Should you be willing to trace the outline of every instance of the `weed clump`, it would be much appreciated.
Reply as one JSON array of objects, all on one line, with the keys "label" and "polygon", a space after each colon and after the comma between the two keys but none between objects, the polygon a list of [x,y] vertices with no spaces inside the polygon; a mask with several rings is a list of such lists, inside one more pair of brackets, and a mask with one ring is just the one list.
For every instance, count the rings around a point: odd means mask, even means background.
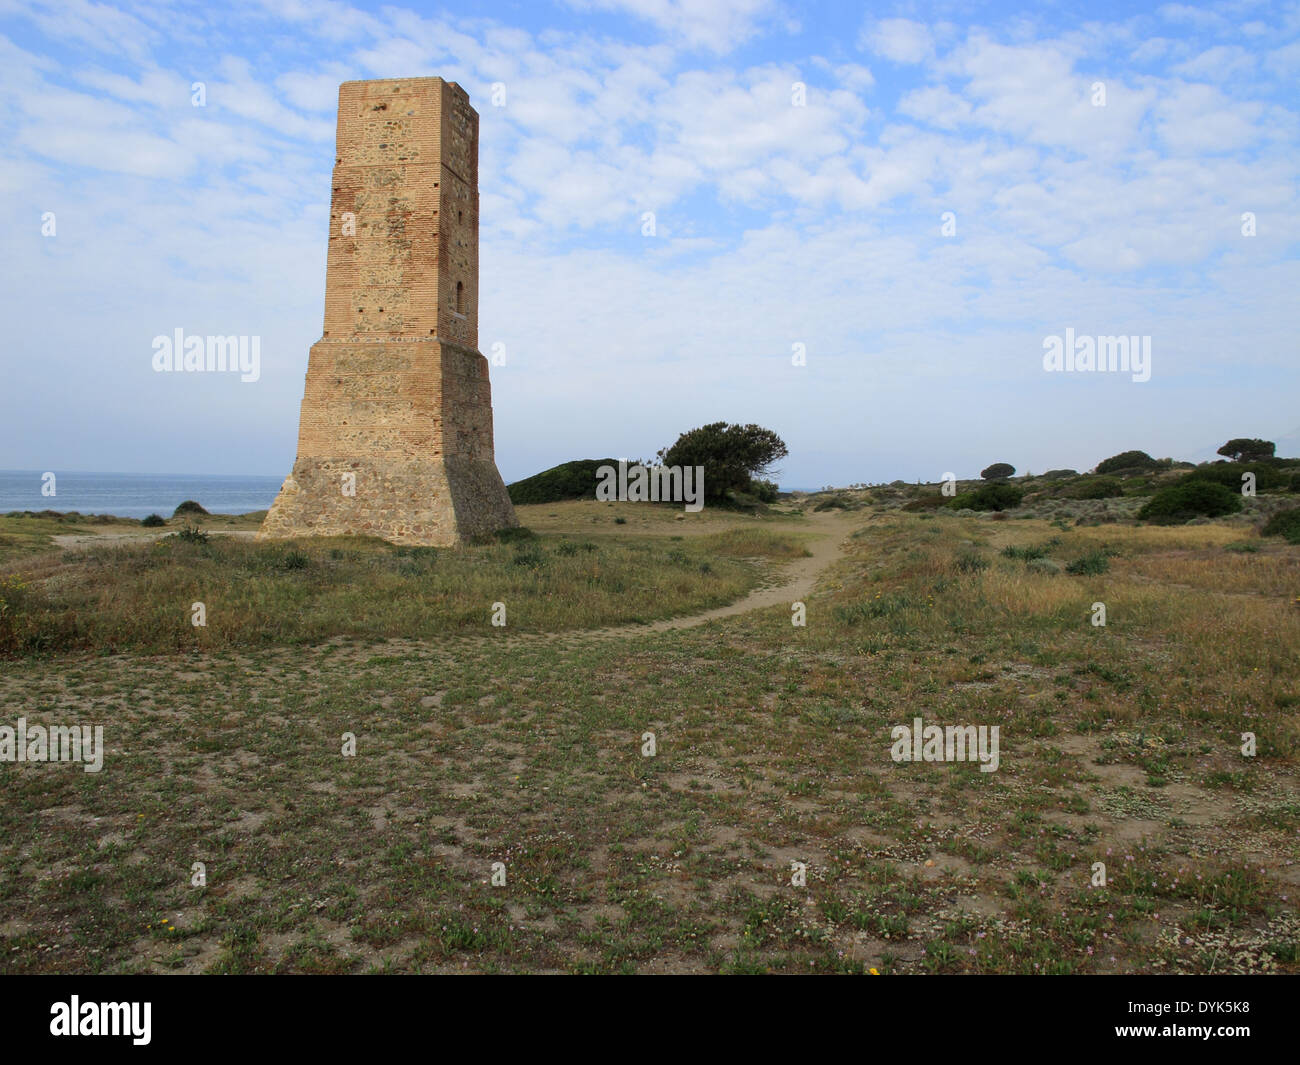
[{"label": "weed clump", "polygon": [[1069,574],[1091,576],[1103,574],[1109,570],[1109,557],[1107,551],[1098,549],[1084,555],[1066,564],[1065,571]]},{"label": "weed clump", "polygon": [[1290,543],[1300,543],[1300,507],[1280,511],[1273,515],[1261,530],[1261,534],[1267,536],[1282,536]]}]

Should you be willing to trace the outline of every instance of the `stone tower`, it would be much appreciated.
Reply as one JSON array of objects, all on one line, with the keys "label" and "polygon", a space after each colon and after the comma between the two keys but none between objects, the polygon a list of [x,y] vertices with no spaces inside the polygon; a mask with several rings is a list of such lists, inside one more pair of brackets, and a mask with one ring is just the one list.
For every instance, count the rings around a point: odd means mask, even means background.
[{"label": "stone tower", "polygon": [[447,545],[519,523],[495,464],[488,363],[478,346],[478,116],[460,86],[434,77],[346,82],[340,86],[328,253],[323,337],[311,348],[302,405],[296,460],[260,530],[259,539],[355,534],[374,535],[400,544]]}]

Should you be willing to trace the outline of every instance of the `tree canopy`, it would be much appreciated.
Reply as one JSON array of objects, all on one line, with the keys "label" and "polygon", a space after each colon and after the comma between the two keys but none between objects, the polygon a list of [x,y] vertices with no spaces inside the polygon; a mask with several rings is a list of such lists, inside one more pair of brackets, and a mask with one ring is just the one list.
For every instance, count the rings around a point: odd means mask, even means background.
[{"label": "tree canopy", "polygon": [[1160,464],[1145,451],[1137,450],[1130,450],[1105,459],[1097,465],[1095,472],[1099,474],[1108,474],[1125,470],[1148,469],[1154,469]]},{"label": "tree canopy", "polygon": [[983,470],[980,475],[983,480],[999,480],[1009,478],[1015,474],[1015,467],[1008,463],[1003,462],[999,462],[991,465]]},{"label": "tree canopy", "polygon": [[789,454],[786,445],[775,432],[755,424],[739,425],[719,421],[682,433],[674,444],[658,452],[658,458],[666,466],[702,466],[704,470],[705,498],[716,501],[725,499],[729,491],[747,491],[756,477],[770,473],[773,465]]},{"label": "tree canopy", "polygon": [[1230,440],[1217,450],[1217,454],[1222,455],[1235,462],[1243,462],[1256,461],[1274,457],[1276,446],[1273,442],[1255,438],[1235,438]]}]

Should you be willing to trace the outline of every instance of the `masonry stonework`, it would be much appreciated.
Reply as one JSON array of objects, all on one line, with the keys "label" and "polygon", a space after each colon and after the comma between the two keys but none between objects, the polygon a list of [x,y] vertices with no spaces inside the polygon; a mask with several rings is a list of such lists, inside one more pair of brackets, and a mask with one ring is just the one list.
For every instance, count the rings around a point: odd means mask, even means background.
[{"label": "masonry stonework", "polygon": [[336,162],[333,175],[323,337],[310,349],[296,460],[257,536],[261,539],[357,534],[374,535],[396,543],[444,546],[518,523],[494,459],[491,399],[487,360],[478,350],[478,117],[463,89],[438,77],[347,82],[340,86]]}]

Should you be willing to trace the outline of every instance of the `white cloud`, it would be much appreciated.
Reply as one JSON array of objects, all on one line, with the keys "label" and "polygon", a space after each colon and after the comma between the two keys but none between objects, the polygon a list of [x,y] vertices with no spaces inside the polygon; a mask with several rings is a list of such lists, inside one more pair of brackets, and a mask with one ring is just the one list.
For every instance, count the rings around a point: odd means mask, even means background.
[{"label": "white cloud", "polygon": [[[759,42],[755,36],[781,17],[770,4],[587,3],[601,30],[540,30],[384,8],[372,16],[340,2],[265,0],[259,19],[284,52],[242,50],[205,14],[209,107],[189,107],[190,61],[146,33],[138,59],[126,63],[119,38],[53,59],[0,40],[0,219],[15,250],[0,263],[0,287],[34,315],[9,346],[34,388],[79,372],[126,410],[166,409],[190,419],[187,435],[224,432],[250,409],[204,391],[163,393],[155,380],[114,386],[112,374],[137,365],[141,334],[204,321],[269,338],[244,468],[280,470],[290,458],[307,346],[318,336],[335,99],[342,79],[432,73],[464,84],[481,113],[482,344],[506,341],[511,361],[493,374],[499,460],[510,477],[580,454],[648,452],[688,425],[725,416],[774,424],[796,451],[790,474],[804,483],[915,471],[868,465],[882,435],[919,434],[924,449],[892,459],[936,466],[971,434],[970,403],[1040,410],[1046,432],[1081,417],[1079,392],[1032,374],[1043,329],[1154,332],[1170,382],[1213,373],[1227,342],[1244,366],[1294,363],[1296,265],[1286,258],[1299,235],[1297,115],[1260,71],[1293,68],[1296,45],[1276,28],[1253,43],[1195,42],[1177,21],[1141,23],[1170,35],[1142,45],[1133,20],[1047,35],[1036,18],[997,31],[889,19],[867,26],[862,43],[891,63],[925,64],[876,76],[826,40]],[[36,404],[3,430],[15,440],[81,416],[67,398]],[[657,25],[654,44],[616,37],[620,11]],[[32,221],[44,209],[59,210],[59,240],[41,243]],[[1172,435],[1159,398],[1126,413]],[[789,343],[809,344],[809,373],[790,376]],[[1240,211],[1258,212],[1259,237],[1240,237]],[[641,211],[657,212],[659,236],[639,237]],[[791,107],[791,82],[807,83],[807,107]],[[939,235],[944,210],[957,214],[956,238]],[[1107,84],[1106,107],[1090,105],[1092,81]],[[1081,434],[1078,454],[1060,466],[1096,461]],[[495,81],[508,88],[505,108],[487,102]],[[747,40],[756,47],[724,62],[715,56]],[[951,409],[948,381],[960,381],[967,397]],[[87,369],[78,361],[90,345],[106,356]],[[1231,72],[1231,92],[1201,83]],[[27,368],[35,352],[50,353],[39,374]],[[164,421],[149,422],[151,448]]]},{"label": "white cloud", "polygon": [[930,57],[933,51],[933,38],[926,24],[902,18],[891,18],[871,22],[863,29],[859,45],[875,54],[900,64],[917,64]]},{"label": "white cloud", "polygon": [[1215,154],[1240,150],[1260,140],[1260,132],[1257,123],[1265,108],[1259,102],[1243,102],[1231,100],[1214,87],[1200,84],[1174,84],[1161,98],[1154,108],[1161,139],[1171,150],[1179,154],[1198,153]]},{"label": "white cloud", "polygon": [[924,123],[953,131],[963,123],[969,122],[972,112],[972,104],[942,85],[937,85],[915,90],[906,94],[900,101],[898,107],[899,112]]},{"label": "white cloud", "polygon": [[1257,57],[1239,46],[1228,46],[1220,45],[1208,49],[1188,60],[1173,66],[1172,71],[1187,78],[1202,78],[1214,81],[1220,81],[1251,72],[1257,64]]},{"label": "white cloud", "polygon": [[1222,14],[1204,7],[1197,7],[1176,3],[1167,3],[1157,9],[1158,16],[1174,24],[1188,25],[1201,29],[1221,29],[1229,24]]},{"label": "white cloud", "polygon": [[776,13],[776,5],[770,0],[567,0],[570,6],[581,11],[603,11],[624,13],[649,22],[689,47],[706,49],[716,53],[729,52],[758,33],[761,25]]}]

